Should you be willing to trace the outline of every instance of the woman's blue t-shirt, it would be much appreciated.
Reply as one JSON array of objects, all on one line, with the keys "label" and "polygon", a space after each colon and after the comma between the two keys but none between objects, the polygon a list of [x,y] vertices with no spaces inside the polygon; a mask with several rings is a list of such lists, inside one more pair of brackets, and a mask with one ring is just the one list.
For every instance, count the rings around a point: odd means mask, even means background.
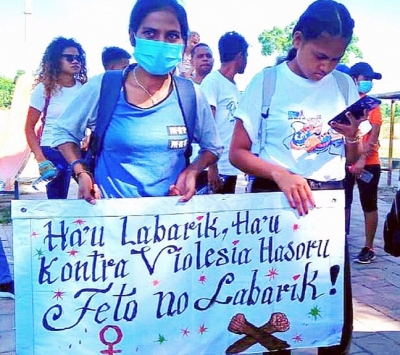
[{"label": "woman's blue t-shirt", "polygon": [[186,166],[185,152],[188,142],[188,138],[183,116],[178,101],[177,93],[174,88],[170,95],[163,101],[151,108],[143,109],[128,103],[122,90],[109,126],[105,134],[103,147],[96,168],[96,181],[104,197],[110,198],[164,196],[168,194],[170,185],[175,183],[179,175]]}]

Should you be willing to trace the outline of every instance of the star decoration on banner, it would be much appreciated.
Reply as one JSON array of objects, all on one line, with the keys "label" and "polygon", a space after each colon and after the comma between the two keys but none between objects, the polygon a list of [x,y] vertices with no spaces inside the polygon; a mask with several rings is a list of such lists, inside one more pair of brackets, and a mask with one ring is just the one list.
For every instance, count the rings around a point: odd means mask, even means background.
[{"label": "star decoration on banner", "polygon": [[36,249],[36,254],[33,255],[38,257],[38,260],[42,257],[44,256],[44,251],[41,249]]},{"label": "star decoration on banner", "polygon": [[204,285],[206,281],[206,276],[205,275],[201,275],[199,278],[199,282],[203,284]]},{"label": "star decoration on banner", "polygon": [[85,221],[81,219],[78,219],[73,222],[73,223],[77,225],[84,225],[86,222]]},{"label": "star decoration on banner", "polygon": [[70,256],[76,257],[76,254],[79,252],[77,250],[73,249],[71,249],[71,250],[67,252]]},{"label": "star decoration on banner", "polygon": [[206,328],[204,324],[202,324],[199,329],[199,333],[202,335],[206,332],[208,328]]},{"label": "star decoration on banner", "polygon": [[300,225],[296,223],[293,225],[293,231],[298,231],[300,229]]},{"label": "star decoration on banner", "polygon": [[292,338],[294,341],[294,342],[298,343],[303,341],[302,336],[301,334],[297,334]]},{"label": "star decoration on banner", "polygon": [[159,334],[158,339],[154,342],[158,342],[160,345],[167,341],[167,340],[164,335]]},{"label": "star decoration on banner", "polygon": [[39,234],[35,231],[34,230],[31,234],[31,238],[36,238]]},{"label": "star decoration on banner", "polygon": [[191,332],[187,329],[189,328],[186,328],[181,330],[182,334],[182,337],[186,336],[186,338],[189,334]]},{"label": "star decoration on banner", "polygon": [[314,306],[310,311],[308,314],[315,320],[317,320],[318,317],[321,317],[321,313],[320,315],[321,310],[316,306]]},{"label": "star decoration on banner", "polygon": [[157,286],[160,284],[159,280],[156,279],[152,281],[152,285],[156,287]]},{"label": "star decoration on banner", "polygon": [[277,269],[273,268],[271,269],[270,269],[268,274],[265,275],[265,276],[270,278],[270,281],[275,279],[276,276],[278,276]]},{"label": "star decoration on banner", "polygon": [[63,297],[62,296],[66,293],[58,289],[57,291],[54,291],[54,294],[53,299],[56,298],[56,300],[63,299]]}]

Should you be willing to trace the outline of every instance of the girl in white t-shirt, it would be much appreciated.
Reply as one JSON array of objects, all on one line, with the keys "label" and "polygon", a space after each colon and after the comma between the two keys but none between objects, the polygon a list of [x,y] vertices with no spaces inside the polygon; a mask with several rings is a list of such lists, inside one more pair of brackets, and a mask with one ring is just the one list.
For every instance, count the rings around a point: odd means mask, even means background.
[{"label": "girl in white t-shirt", "polygon": [[[256,177],[254,183],[260,191],[283,191],[291,206],[302,216],[315,206],[312,190],[317,188],[332,189],[343,189],[342,182],[345,175],[345,161],[354,158],[358,152],[357,126],[365,117],[358,121],[347,112],[351,125],[334,124],[330,126],[328,121],[358,99],[357,90],[349,77],[341,77],[346,85],[347,98],[339,86],[336,73],[332,73],[345,51],[352,38],[354,23],[348,11],[343,5],[331,0],[318,0],[311,4],[300,18],[293,31],[293,49],[286,60],[276,67],[275,91],[270,102],[269,112],[264,131],[259,133],[265,137],[265,141],[257,155],[253,154],[256,146],[260,146],[258,141],[261,114],[263,83],[263,72],[256,75],[242,96],[235,114],[237,119],[230,150],[230,162],[243,171]],[[346,251],[344,286],[344,324],[341,345],[318,349],[318,354],[348,354],[352,330],[352,306],[349,263]],[[282,350],[274,354],[290,354],[290,350]]]},{"label": "girl in white t-shirt", "polygon": [[[63,199],[67,198],[70,181],[72,173],[69,165],[59,151],[51,148],[55,126],[60,115],[75,96],[77,92],[87,80],[87,75],[85,53],[80,44],[73,39],[69,39],[62,37],[57,37],[47,47],[41,62],[35,87],[32,93],[25,128],[27,141],[39,165],[39,171],[42,178],[49,181],[46,187],[48,199]],[[39,130],[35,129],[37,123],[41,118],[42,122]]]}]

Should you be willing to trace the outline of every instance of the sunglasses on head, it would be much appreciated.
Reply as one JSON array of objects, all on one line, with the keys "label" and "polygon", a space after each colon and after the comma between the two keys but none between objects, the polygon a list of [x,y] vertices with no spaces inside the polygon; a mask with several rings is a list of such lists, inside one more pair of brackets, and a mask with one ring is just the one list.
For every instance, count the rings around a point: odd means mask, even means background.
[{"label": "sunglasses on head", "polygon": [[66,54],[62,54],[61,56],[66,59],[69,63],[72,63],[74,61],[82,62],[82,57],[80,55]]}]

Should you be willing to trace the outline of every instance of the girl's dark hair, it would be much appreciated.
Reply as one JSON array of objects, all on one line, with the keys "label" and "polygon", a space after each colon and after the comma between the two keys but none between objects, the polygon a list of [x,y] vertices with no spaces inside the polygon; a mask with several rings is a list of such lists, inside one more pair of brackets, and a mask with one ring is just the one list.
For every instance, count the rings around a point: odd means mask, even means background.
[{"label": "girl's dark hair", "polygon": [[293,46],[289,51],[287,55],[286,60],[289,61],[293,60],[296,56],[297,51]]},{"label": "girl's dark hair", "polygon": [[185,44],[187,43],[189,32],[189,28],[187,19],[187,15],[185,9],[175,0],[137,0],[137,1],[132,10],[130,17],[129,30],[135,34],[146,16],[153,12],[161,10],[168,10],[173,11],[177,17],[181,30],[181,34]]},{"label": "girl's dark hair", "polygon": [[76,48],[81,58],[81,70],[74,78],[84,84],[87,80],[86,55],[81,45],[72,38],[68,39],[60,36],[53,39],[51,43],[47,47],[42,58],[37,74],[36,83],[42,82],[45,88],[45,92],[46,96],[50,96],[55,93],[58,88],[57,82],[59,74],[61,73],[61,67],[60,62],[62,58],[62,54],[65,48],[72,47]]},{"label": "girl's dark hair", "polygon": [[[317,0],[311,4],[301,16],[293,30],[293,34],[298,31],[300,31],[306,41],[316,39],[324,33],[328,34],[333,37],[340,37],[346,39],[349,45],[353,35],[354,22],[349,12],[345,6],[333,0]],[[287,58],[288,61],[290,56],[293,60],[293,55],[296,52],[290,51]]]},{"label": "girl's dark hair", "polygon": [[297,24],[293,29],[293,33],[297,31],[301,31],[306,41],[309,40],[315,39],[325,32],[326,33],[333,37],[341,37],[347,39],[349,43],[353,34],[354,22],[345,6],[332,0],[317,0],[309,6],[300,18]]}]

